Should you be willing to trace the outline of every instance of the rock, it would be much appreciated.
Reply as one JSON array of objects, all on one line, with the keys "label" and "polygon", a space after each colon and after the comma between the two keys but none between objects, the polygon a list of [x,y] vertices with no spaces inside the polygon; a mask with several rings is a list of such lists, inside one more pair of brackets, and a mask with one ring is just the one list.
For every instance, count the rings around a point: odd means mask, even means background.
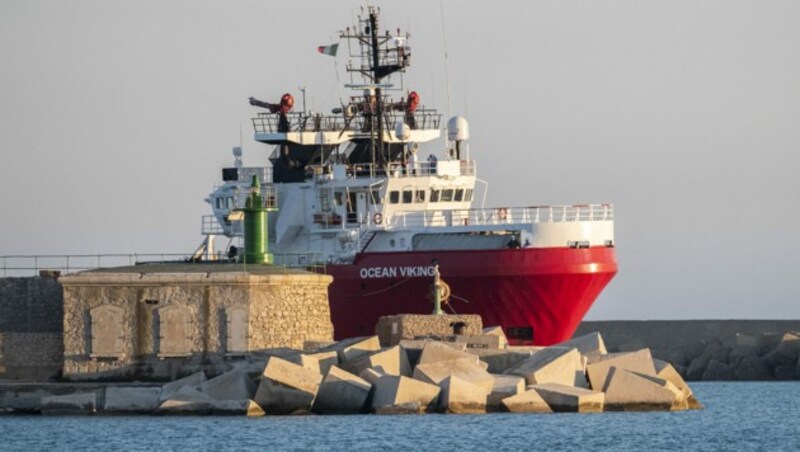
[{"label": "rock", "polygon": [[204,372],[200,371],[183,378],[173,381],[162,386],[159,402],[163,402],[171,397],[176,392],[185,386],[196,386],[206,381],[207,378]]},{"label": "rock", "polygon": [[472,362],[477,365],[480,361],[477,356],[461,351],[459,351],[447,345],[437,342],[427,342],[424,346],[418,361],[417,365],[443,362],[461,359],[465,359]]},{"label": "rock", "polygon": [[97,405],[97,395],[94,391],[93,392],[77,393],[65,395],[42,397],[41,402],[41,410],[43,415],[76,415],[95,414]]},{"label": "rock", "polygon": [[505,349],[509,344],[507,338],[501,326],[494,326],[490,327],[485,327],[482,331],[484,335],[494,335],[500,337],[499,344],[499,349]]},{"label": "rock", "polygon": [[247,400],[252,399],[256,391],[256,386],[243,370],[234,370],[213,378],[202,383],[197,387],[201,392],[216,400]]},{"label": "rock", "polygon": [[775,367],[774,372],[773,372],[775,380],[784,381],[795,380],[795,365],[780,365]]},{"label": "rock", "polygon": [[535,353],[521,362],[516,366],[507,370],[506,374],[521,376],[525,378],[528,385],[547,383],[556,383],[568,386],[587,387],[586,377],[584,371],[584,366],[581,355],[576,348],[549,347]]},{"label": "rock", "polygon": [[380,378],[375,385],[375,390],[371,406],[372,410],[379,414],[421,413],[435,409],[440,391],[438,386],[402,376],[391,376],[387,375]]},{"label": "rock", "polygon": [[604,342],[601,336],[597,331],[583,336],[575,337],[568,341],[555,345],[555,347],[570,348],[576,348],[578,352],[584,355],[604,355],[608,353]]},{"label": "rock", "polygon": [[211,403],[211,414],[216,415],[232,415],[253,417],[264,416],[265,414],[264,410],[256,403],[254,401],[245,399],[246,400],[213,400]]},{"label": "rock", "polygon": [[183,415],[194,414],[192,415],[210,414],[212,410],[214,400],[193,387],[189,386],[184,386],[173,393],[168,399],[161,403],[157,410],[159,414]]},{"label": "rock", "polygon": [[262,375],[260,383],[254,399],[268,414],[291,414],[297,412],[309,411],[323,377],[316,372],[277,357],[270,358]]},{"label": "rock", "polygon": [[649,349],[643,349],[635,352],[623,353],[590,358],[586,371],[591,388],[597,391],[604,391],[607,383],[607,378],[611,367],[615,367],[646,375],[656,376],[656,372],[652,357],[650,353]]},{"label": "rock", "polygon": [[646,378],[627,370],[614,367],[610,367],[605,393],[605,409],[613,411],[669,411],[675,406],[677,410],[682,407],[679,405],[682,401],[685,409],[685,399],[683,393],[668,381],[659,379],[655,377]]},{"label": "rock", "polygon": [[[399,344],[406,352],[409,363],[413,368],[417,365],[423,349],[426,344],[434,342],[430,340],[402,340]],[[441,344],[462,352],[466,350],[466,343],[442,342]]]},{"label": "rock", "polygon": [[494,382],[494,377],[480,366],[474,364],[474,357],[467,359],[457,359],[417,365],[414,371],[413,378],[427,383],[438,385],[445,379],[451,375],[455,375],[464,380],[482,388],[487,392],[487,394],[491,392]]},{"label": "rock", "polygon": [[702,376],[702,381],[731,381],[735,379],[732,367],[722,362],[713,359],[709,362],[708,366]]},{"label": "rock", "polygon": [[527,389],[533,389],[541,396],[552,410],[558,412],[603,412],[605,394],[601,392],[553,383],[546,383],[531,386]]},{"label": "rock", "polygon": [[346,370],[355,374],[359,374],[367,368],[380,368],[382,373],[399,376],[401,375],[410,377],[412,373],[411,367],[408,362],[407,356],[403,349],[398,345],[383,351],[376,352],[354,361],[350,361],[342,366]]},{"label": "rock", "polygon": [[509,397],[504,398],[501,402],[504,410],[507,411],[517,413],[549,413],[553,411],[536,389],[531,389]]},{"label": "rock", "polygon": [[161,391],[161,387],[107,387],[105,393],[104,412],[109,413],[142,414],[147,414],[152,413],[159,407],[159,398]]},{"label": "rock", "polygon": [[741,358],[734,367],[733,371],[735,379],[741,381],[763,381],[774,380],[767,367],[755,354]]},{"label": "rock", "polygon": [[439,400],[438,411],[455,414],[485,413],[487,408],[486,405],[489,392],[483,388],[473,384],[454,375],[450,375],[442,381],[439,385],[441,389]]},{"label": "rock", "polygon": [[481,349],[470,349],[466,352],[478,356],[481,361],[487,365],[487,371],[494,374],[501,374],[507,370],[517,365],[525,359],[531,356],[532,352],[528,350],[520,351],[501,350]]},{"label": "rock", "polygon": [[312,408],[314,412],[325,414],[355,414],[363,411],[372,386],[370,383],[359,377],[334,366],[329,371],[320,386]]}]

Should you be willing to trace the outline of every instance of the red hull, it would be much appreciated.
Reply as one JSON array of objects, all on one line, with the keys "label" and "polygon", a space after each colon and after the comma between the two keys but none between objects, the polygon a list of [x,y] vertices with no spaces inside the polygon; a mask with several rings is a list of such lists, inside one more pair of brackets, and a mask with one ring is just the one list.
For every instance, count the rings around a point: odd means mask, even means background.
[{"label": "red hull", "polygon": [[[335,278],[329,290],[331,313],[336,339],[373,334],[378,318],[385,315],[405,313],[431,313],[432,306],[426,295],[432,281],[425,273],[434,258],[438,261],[442,278],[451,288],[453,295],[445,312],[481,315],[485,326],[501,325],[508,334],[510,328],[532,328],[535,345],[549,345],[569,339],[596,298],[617,272],[614,248],[598,247],[585,249],[555,248],[527,248],[521,249],[372,253],[359,255],[353,265],[329,265],[326,270]],[[516,339],[508,338],[516,343],[532,343],[523,337]]]}]

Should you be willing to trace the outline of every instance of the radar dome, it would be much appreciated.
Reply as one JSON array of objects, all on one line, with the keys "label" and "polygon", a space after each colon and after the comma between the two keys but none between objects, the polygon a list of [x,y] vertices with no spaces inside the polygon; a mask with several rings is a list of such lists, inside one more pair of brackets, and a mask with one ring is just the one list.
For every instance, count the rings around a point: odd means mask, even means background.
[{"label": "radar dome", "polygon": [[408,140],[410,137],[410,127],[406,123],[402,122],[397,122],[395,129],[395,135],[399,140],[404,141]]},{"label": "radar dome", "polygon": [[469,129],[467,120],[463,117],[459,116],[456,116],[449,119],[447,127],[448,129],[448,139],[451,141],[465,141],[469,139]]},{"label": "radar dome", "polygon": [[243,155],[242,148],[237,146],[238,147],[233,147],[232,151],[234,156],[236,157],[240,157]]}]

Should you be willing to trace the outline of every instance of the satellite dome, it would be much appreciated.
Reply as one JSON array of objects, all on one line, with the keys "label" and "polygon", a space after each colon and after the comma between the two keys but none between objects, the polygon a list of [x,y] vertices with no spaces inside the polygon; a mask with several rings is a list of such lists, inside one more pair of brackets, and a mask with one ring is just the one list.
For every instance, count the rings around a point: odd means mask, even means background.
[{"label": "satellite dome", "polygon": [[467,120],[463,117],[459,116],[457,116],[450,118],[447,125],[448,133],[448,139],[451,141],[465,141],[469,139],[469,129]]}]

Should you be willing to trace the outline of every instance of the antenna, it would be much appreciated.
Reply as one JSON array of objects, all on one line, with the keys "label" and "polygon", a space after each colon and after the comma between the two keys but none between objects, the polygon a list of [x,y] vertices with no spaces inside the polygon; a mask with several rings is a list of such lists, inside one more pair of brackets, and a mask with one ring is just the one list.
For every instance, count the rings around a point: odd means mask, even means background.
[{"label": "antenna", "polygon": [[452,107],[451,92],[449,74],[449,67],[447,47],[446,37],[445,22],[445,17],[443,0],[440,0],[441,21],[441,25],[443,40],[445,67],[446,87],[447,91],[448,105],[448,117],[452,117]]}]

